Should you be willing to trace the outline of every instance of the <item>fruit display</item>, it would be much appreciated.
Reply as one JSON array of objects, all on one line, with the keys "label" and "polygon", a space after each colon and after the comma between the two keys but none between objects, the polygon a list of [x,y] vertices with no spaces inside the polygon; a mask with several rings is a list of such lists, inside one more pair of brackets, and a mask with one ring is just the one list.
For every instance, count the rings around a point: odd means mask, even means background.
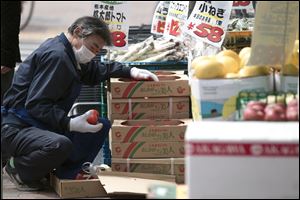
[{"label": "fruit display", "polygon": [[234,78],[234,79],[239,78],[243,78],[260,76],[269,75],[270,73],[270,67],[264,66],[247,66],[247,63],[250,57],[251,47],[246,47],[241,50],[239,54],[231,50],[224,50],[220,52],[214,56],[202,56],[194,58],[191,63],[191,67],[194,72],[194,77],[201,79]]},{"label": "fruit display", "polygon": [[245,121],[299,121],[299,113],[298,100],[294,95],[290,94],[286,95],[269,95],[265,98],[264,98],[257,100],[251,100],[245,105],[243,110],[242,111],[242,119]]}]

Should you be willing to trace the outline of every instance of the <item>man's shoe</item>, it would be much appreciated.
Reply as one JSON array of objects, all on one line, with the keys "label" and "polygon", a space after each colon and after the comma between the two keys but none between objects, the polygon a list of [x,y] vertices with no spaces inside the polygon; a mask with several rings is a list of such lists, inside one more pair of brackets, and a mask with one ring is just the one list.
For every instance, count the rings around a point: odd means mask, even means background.
[{"label": "man's shoe", "polygon": [[39,181],[36,181],[28,183],[24,183],[20,178],[15,168],[14,168],[10,165],[10,161],[9,163],[8,161],[5,167],[5,170],[10,179],[15,185],[18,190],[23,191],[38,191],[44,189],[44,185]]}]

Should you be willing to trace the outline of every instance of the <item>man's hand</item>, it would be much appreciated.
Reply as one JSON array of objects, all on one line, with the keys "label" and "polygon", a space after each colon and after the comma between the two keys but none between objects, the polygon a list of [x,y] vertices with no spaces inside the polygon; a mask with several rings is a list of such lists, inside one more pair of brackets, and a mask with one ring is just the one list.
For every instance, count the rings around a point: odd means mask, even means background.
[{"label": "man's hand", "polygon": [[13,69],[5,66],[1,66],[1,74],[5,74],[11,70]]},{"label": "man's hand", "polygon": [[88,111],[82,115],[79,116],[71,119],[70,122],[69,127],[70,125],[70,131],[72,131],[84,133],[91,133],[98,132],[102,129],[103,125],[102,123],[97,123],[99,124],[93,125],[89,124],[87,120],[88,118],[92,113],[91,109],[90,111]]},{"label": "man's hand", "polygon": [[135,67],[133,67],[130,72],[132,78],[133,78],[137,80],[149,80],[149,79],[157,82],[159,81],[158,77],[154,74],[147,70],[141,69],[139,69]]}]

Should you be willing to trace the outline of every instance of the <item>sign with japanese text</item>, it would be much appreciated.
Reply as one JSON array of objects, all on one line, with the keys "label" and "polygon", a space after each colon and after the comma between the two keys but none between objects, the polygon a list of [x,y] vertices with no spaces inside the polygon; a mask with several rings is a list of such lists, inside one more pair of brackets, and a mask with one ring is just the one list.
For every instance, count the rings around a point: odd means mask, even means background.
[{"label": "sign with japanese text", "polygon": [[164,32],[164,36],[174,38],[180,39],[181,33],[182,35],[182,30],[186,21],[188,16],[189,2],[187,1],[171,1],[169,5],[169,8],[168,13],[166,18],[166,22]]},{"label": "sign with japanese text", "polygon": [[239,10],[245,9],[248,10],[252,10],[254,9],[253,2],[254,1],[233,1],[232,9]]},{"label": "sign with japanese text", "polygon": [[113,45],[112,49],[126,49],[128,46],[128,41],[129,27],[127,21],[127,15],[129,11],[129,6],[127,2],[125,1],[95,1],[93,4],[93,16],[101,19],[106,22],[109,26],[112,36],[112,41]]},{"label": "sign with japanese text", "polygon": [[232,7],[232,1],[197,1],[193,10],[186,24],[185,23],[184,31],[193,37],[211,45],[218,47],[221,47],[224,39],[227,28]]},{"label": "sign with japanese text", "polygon": [[155,10],[155,12],[153,16],[152,24],[151,29],[151,33],[158,34],[158,35],[162,35],[164,34],[164,30],[166,21],[166,15],[167,17],[170,1],[160,1]]},{"label": "sign with japanese text", "polygon": [[262,1],[257,3],[255,22],[254,31],[252,36],[251,49],[251,55],[249,61],[247,65],[282,65],[285,63],[285,59],[289,57],[292,52],[295,40],[296,39],[299,25],[299,2],[297,1],[294,2],[290,1]]}]

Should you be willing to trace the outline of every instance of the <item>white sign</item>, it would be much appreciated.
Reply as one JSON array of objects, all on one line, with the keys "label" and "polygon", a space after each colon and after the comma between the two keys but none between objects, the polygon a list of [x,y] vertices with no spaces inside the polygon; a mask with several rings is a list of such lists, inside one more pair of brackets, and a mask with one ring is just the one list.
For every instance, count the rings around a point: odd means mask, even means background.
[{"label": "white sign", "polygon": [[180,39],[182,33],[182,29],[187,19],[189,6],[189,2],[187,1],[171,1],[170,3],[165,25],[164,36],[174,38]]},{"label": "white sign", "polygon": [[251,51],[251,56],[248,65],[281,65],[285,63],[285,59],[289,57],[292,52],[297,33],[298,26],[299,20],[299,2],[283,1],[262,1],[258,2],[256,11],[254,31],[252,36]]},{"label": "white sign", "polygon": [[106,22],[109,26],[112,36],[113,49],[126,49],[128,46],[128,41],[129,27],[127,21],[127,17],[129,10],[129,6],[127,2],[125,1],[95,1],[93,4],[93,16],[101,19]]},{"label": "white sign", "polygon": [[184,31],[195,38],[212,45],[217,47],[221,47],[224,39],[227,28],[232,7],[232,1],[197,1],[195,6],[186,24],[185,23]]},{"label": "white sign", "polygon": [[153,16],[151,31],[151,33],[155,34],[162,35],[164,34],[164,30],[166,21],[166,17],[168,13],[168,9],[169,7],[170,1],[160,1],[156,8],[155,12]]}]

